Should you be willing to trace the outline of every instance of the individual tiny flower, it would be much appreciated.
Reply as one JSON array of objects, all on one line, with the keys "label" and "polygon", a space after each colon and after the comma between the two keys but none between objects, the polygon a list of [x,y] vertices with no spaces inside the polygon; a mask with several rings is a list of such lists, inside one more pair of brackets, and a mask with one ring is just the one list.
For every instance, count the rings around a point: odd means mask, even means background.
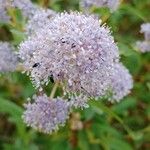
[{"label": "individual tiny flower", "polygon": [[150,23],[145,23],[141,25],[141,33],[144,33],[144,36],[146,41],[150,41]]},{"label": "individual tiny flower", "polygon": [[115,101],[119,102],[122,98],[128,95],[133,87],[133,81],[132,77],[129,72],[127,68],[120,63],[116,63],[118,64],[114,64],[114,69],[112,73],[111,84],[112,96],[109,100],[113,102]]},{"label": "individual tiny flower", "polygon": [[46,96],[47,95],[43,95],[41,96],[36,96],[32,99],[36,100],[33,103],[29,102],[26,104],[25,105],[26,110],[22,116],[25,123],[29,126],[44,133],[46,133],[50,134],[53,132],[58,130],[60,126],[64,126],[67,119],[68,119],[69,115],[69,109],[70,109],[67,101],[66,101],[61,98],[54,98],[52,99]]},{"label": "individual tiny flower", "polygon": [[10,18],[8,14],[7,13],[7,4],[6,0],[0,0],[0,22],[7,23],[10,21]]},{"label": "individual tiny flower", "polygon": [[149,52],[150,52],[150,41],[138,41],[136,44],[138,48],[142,53]]},{"label": "individual tiny flower", "polygon": [[7,42],[0,42],[0,58],[1,56],[0,61],[0,72],[4,72],[13,71],[15,70],[18,62],[17,56],[14,52],[14,48]]},{"label": "individual tiny flower", "polygon": [[32,18],[29,20],[27,25],[26,26],[26,30],[27,34],[30,34],[28,35],[32,34],[37,31],[37,30],[42,28],[48,24],[49,24],[49,21],[50,23],[52,17],[56,15],[56,12],[52,11],[54,10],[46,9],[39,9],[36,11],[35,12]]},{"label": "individual tiny flower", "polygon": [[80,4],[81,6],[82,7],[86,9],[88,9],[93,6],[96,7],[108,7],[111,11],[112,12],[116,10],[119,6],[120,2],[120,0],[81,0]]},{"label": "individual tiny flower", "polygon": [[56,81],[61,82],[67,92],[83,93],[90,97],[97,97],[105,94],[105,92],[108,88],[110,81],[110,77],[113,63],[118,61],[119,56],[118,49],[115,43],[113,38],[110,34],[109,29],[100,23],[98,19],[96,19],[91,16],[84,15],[80,13],[70,12],[72,13],[67,13],[57,14],[50,22],[35,34],[30,37],[20,45],[20,49],[19,54],[23,62],[25,70],[29,73],[34,84],[38,87],[50,81],[50,77],[53,76],[54,82]]},{"label": "individual tiny flower", "polygon": [[11,0],[12,7],[14,7],[20,9],[25,17],[29,18],[33,18],[32,17],[37,9],[39,9],[37,5],[33,4],[30,0]]}]

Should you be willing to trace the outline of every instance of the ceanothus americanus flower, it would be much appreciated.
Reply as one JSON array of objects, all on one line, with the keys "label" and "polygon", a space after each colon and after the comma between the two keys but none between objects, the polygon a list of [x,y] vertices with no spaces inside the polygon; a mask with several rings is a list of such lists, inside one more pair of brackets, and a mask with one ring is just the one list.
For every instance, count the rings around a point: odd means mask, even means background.
[{"label": "ceanothus americanus flower", "polygon": [[0,22],[8,23],[10,20],[10,18],[8,14],[7,13],[7,8],[8,4],[6,0],[0,0]]},{"label": "ceanothus americanus flower", "polygon": [[12,45],[7,42],[0,42],[0,58],[1,56],[0,61],[0,72],[4,72],[13,71],[15,70],[18,62],[17,56],[14,52],[14,49]]},{"label": "ceanothus americanus flower", "polygon": [[133,81],[132,77],[129,72],[127,68],[120,63],[116,63],[115,65],[114,63],[114,69],[112,73],[111,83],[112,97],[111,96],[110,101],[114,102],[115,101],[119,102],[122,98],[128,95],[133,87]]},{"label": "ceanothus americanus flower", "polygon": [[112,12],[116,10],[119,6],[120,2],[120,0],[81,0],[80,4],[82,8],[83,6],[84,9],[88,9],[93,6],[98,7],[108,7],[111,11]]},{"label": "ceanothus americanus flower", "polygon": [[136,44],[137,48],[142,52],[144,53],[145,52],[150,52],[150,23],[145,23],[141,25],[141,31],[139,32],[144,33],[144,41],[137,41]]},{"label": "ceanothus americanus flower", "polygon": [[19,54],[23,62],[25,70],[29,73],[34,84],[38,87],[44,84],[49,82],[49,77],[53,76],[54,81],[61,82],[65,88],[67,92],[83,93],[89,96],[98,97],[105,94],[105,90],[106,91],[110,82],[110,77],[112,69],[112,64],[118,61],[119,56],[118,49],[115,43],[113,38],[110,34],[109,29],[103,25],[96,19],[91,16],[84,15],[80,13],[73,12],[71,13],[66,13],[58,14],[54,17],[53,17],[51,22],[39,30],[20,45],[20,49]]},{"label": "ceanothus americanus flower", "polygon": [[26,104],[25,105],[26,110],[23,115],[22,117],[24,121],[27,125],[32,127],[35,129],[45,133],[52,133],[53,131],[57,131],[59,128],[59,126],[64,126],[67,119],[68,119],[69,115],[69,109],[70,109],[67,101],[66,101],[61,98],[55,98],[51,99],[44,94],[45,95],[40,96],[36,96],[32,99],[34,99],[34,102],[33,103],[29,102]]}]

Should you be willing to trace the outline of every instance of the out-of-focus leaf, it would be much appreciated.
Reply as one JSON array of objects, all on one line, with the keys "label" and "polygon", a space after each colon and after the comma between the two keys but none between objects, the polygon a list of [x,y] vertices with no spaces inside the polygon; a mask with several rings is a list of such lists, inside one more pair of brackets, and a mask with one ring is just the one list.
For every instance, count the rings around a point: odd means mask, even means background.
[{"label": "out-of-focus leaf", "polygon": [[121,150],[119,149],[124,150],[133,150],[131,146],[126,142],[120,139],[117,139],[114,137],[110,138],[108,138],[108,140],[109,146],[111,150]]},{"label": "out-of-focus leaf", "polygon": [[20,119],[21,114],[22,116],[23,110],[20,106],[19,106],[9,100],[9,101],[5,99],[1,98],[0,99],[0,112],[9,114],[11,116],[15,118],[15,121],[19,121]]},{"label": "out-of-focus leaf", "polygon": [[85,132],[83,131],[79,132],[79,134],[78,139],[79,137],[78,141],[78,145],[80,149],[85,150],[90,150],[90,146]]},{"label": "out-of-focus leaf", "polygon": [[127,98],[126,98],[119,103],[114,104],[112,108],[112,110],[118,114],[122,114],[123,112],[128,110],[130,108],[134,108],[136,105],[136,99],[135,99],[131,97]]},{"label": "out-of-focus leaf", "polygon": [[25,36],[24,32],[19,31],[15,29],[12,29],[10,30],[13,35],[14,39],[13,43],[16,45],[17,45],[22,41],[24,40]]}]

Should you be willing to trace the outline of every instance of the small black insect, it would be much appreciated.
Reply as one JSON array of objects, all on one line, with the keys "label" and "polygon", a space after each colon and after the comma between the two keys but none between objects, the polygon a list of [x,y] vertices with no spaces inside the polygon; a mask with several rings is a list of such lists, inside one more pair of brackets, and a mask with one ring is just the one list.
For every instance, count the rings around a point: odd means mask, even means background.
[{"label": "small black insect", "polygon": [[65,39],[63,37],[61,40],[62,43],[66,43]]},{"label": "small black insect", "polygon": [[52,84],[53,82],[54,84],[54,79],[52,73],[49,78]]},{"label": "small black insect", "polygon": [[75,43],[72,43],[71,48],[75,48],[76,47]]},{"label": "small black insect", "polygon": [[34,68],[40,65],[40,63],[35,63],[32,67]]}]

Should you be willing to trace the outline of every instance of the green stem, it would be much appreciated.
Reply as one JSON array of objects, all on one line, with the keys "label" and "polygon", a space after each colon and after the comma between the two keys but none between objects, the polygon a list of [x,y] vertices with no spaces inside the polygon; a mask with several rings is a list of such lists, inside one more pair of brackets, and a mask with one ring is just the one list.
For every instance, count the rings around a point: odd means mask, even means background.
[{"label": "green stem", "polygon": [[59,83],[57,82],[56,82],[51,92],[50,96],[51,100],[55,95],[57,88]]}]

